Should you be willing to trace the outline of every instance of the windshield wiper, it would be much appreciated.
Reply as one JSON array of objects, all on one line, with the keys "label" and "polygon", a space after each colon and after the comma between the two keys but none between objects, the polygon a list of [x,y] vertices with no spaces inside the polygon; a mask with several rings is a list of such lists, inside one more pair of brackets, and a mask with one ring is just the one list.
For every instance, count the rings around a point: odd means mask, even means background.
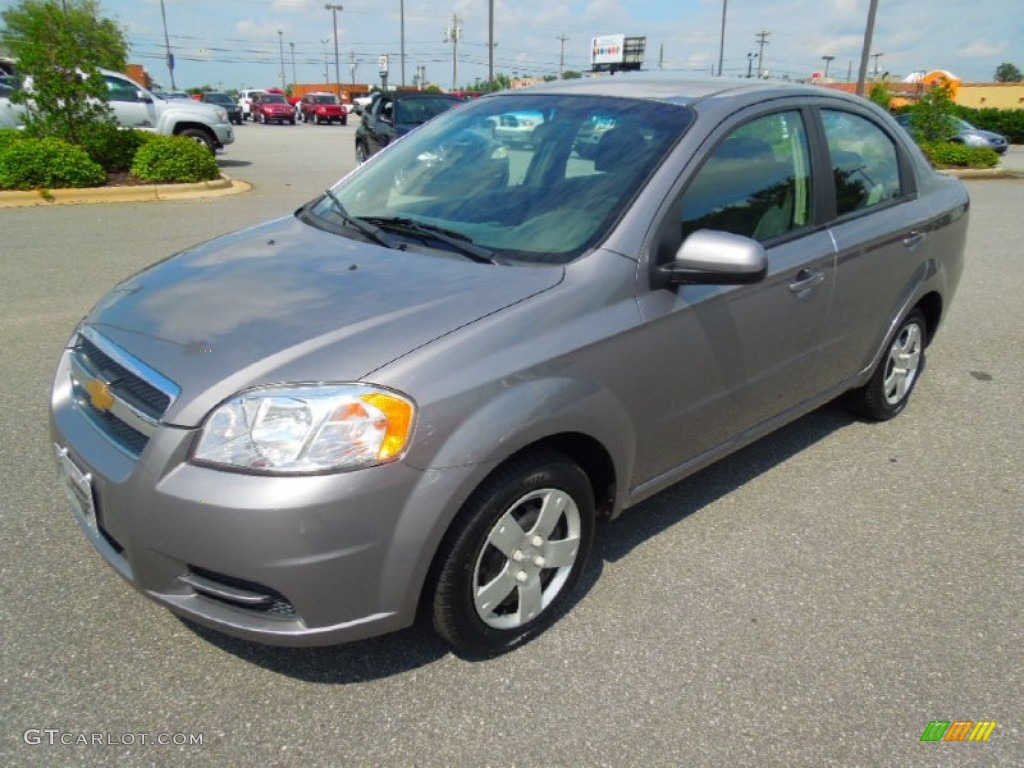
[{"label": "windshield wiper", "polygon": [[411,219],[399,217],[367,217],[363,221],[387,230],[400,232],[407,235],[416,235],[424,240],[431,239],[444,243],[457,252],[479,263],[497,264],[492,250],[474,243],[471,238],[461,233]]},{"label": "windshield wiper", "polygon": [[349,214],[340,200],[329,187],[324,193],[331,201],[335,211],[345,223],[358,231],[369,239],[378,244],[392,249],[405,250],[405,244],[396,241],[385,233],[382,229],[366,220]]}]

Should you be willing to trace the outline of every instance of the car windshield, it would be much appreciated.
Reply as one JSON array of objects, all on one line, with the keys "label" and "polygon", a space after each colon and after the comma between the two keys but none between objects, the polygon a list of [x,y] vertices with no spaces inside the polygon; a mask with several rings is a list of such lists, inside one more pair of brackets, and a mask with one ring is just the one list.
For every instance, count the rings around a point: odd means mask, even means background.
[{"label": "car windshield", "polygon": [[[643,100],[537,94],[483,98],[441,115],[397,142],[334,187],[335,198],[325,197],[303,210],[303,219],[326,230],[357,237],[351,218],[408,235],[415,228],[416,236],[402,246],[414,249],[424,244],[426,226],[488,252],[496,262],[564,263],[578,257],[604,237],[651,174],[693,121],[692,112],[685,106]],[[502,137],[502,117],[509,114],[540,116],[530,136]]]},{"label": "car windshield", "polygon": [[269,95],[262,96],[260,100],[264,103],[284,104],[286,101],[284,97],[276,94],[267,94]]},{"label": "car windshield", "polygon": [[234,104],[233,100],[226,94],[220,93],[206,93],[203,100],[213,103],[220,104]]},{"label": "car windshield", "polygon": [[337,104],[338,100],[336,96],[330,95],[326,95],[324,96],[319,96],[315,97],[315,103],[320,104]]},{"label": "car windshield", "polygon": [[397,100],[395,107],[397,123],[406,124],[422,124],[451,108],[462,103],[452,98],[440,97],[427,97]]}]

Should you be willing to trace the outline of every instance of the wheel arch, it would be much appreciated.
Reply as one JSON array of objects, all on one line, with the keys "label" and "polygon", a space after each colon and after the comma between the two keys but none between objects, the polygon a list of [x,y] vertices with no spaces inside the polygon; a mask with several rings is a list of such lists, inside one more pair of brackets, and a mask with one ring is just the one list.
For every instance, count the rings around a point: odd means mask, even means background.
[{"label": "wheel arch", "polygon": [[921,298],[916,304],[916,308],[921,310],[927,324],[925,343],[926,345],[930,344],[935,335],[943,314],[943,303],[941,295],[936,291],[932,291]]}]

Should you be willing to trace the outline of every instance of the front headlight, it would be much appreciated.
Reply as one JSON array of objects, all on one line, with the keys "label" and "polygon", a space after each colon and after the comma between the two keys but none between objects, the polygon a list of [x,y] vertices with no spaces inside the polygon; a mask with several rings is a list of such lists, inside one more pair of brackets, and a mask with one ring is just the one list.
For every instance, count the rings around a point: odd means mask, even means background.
[{"label": "front headlight", "polygon": [[225,109],[218,107],[214,110],[217,117],[220,122],[227,122],[227,113]]},{"label": "front headlight", "polygon": [[208,417],[192,456],[192,462],[264,473],[310,473],[357,469],[397,460],[409,443],[416,409],[411,400],[393,391],[361,384],[279,386],[254,389],[241,393],[217,407]]}]

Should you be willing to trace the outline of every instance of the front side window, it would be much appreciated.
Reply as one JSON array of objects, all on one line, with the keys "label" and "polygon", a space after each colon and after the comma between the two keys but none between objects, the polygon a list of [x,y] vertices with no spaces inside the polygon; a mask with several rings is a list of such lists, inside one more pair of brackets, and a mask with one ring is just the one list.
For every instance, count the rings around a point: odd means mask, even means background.
[{"label": "front side window", "polygon": [[683,195],[681,208],[683,237],[699,229],[712,229],[746,236],[763,242],[804,227],[813,221],[812,186],[807,135],[801,112],[791,111],[761,117],[743,125],[721,141],[701,168]]},{"label": "front side window", "polygon": [[[397,142],[334,189],[347,214],[397,230],[396,218],[430,226],[494,252],[496,260],[541,263],[565,263],[577,257],[602,239],[692,122],[693,114],[689,107],[641,100],[543,94],[487,98],[460,105],[437,116]],[[327,198],[310,209],[311,223],[348,235],[348,228],[338,225],[334,203]],[[412,228],[407,222],[401,235]],[[419,98],[407,104],[420,105]]]},{"label": "front side window", "polygon": [[856,114],[835,110],[822,110],[822,116],[835,184],[837,214],[842,215],[900,198],[903,194],[897,151],[892,139],[875,124]]},{"label": "front side window", "polygon": [[138,90],[133,84],[119,78],[107,76],[104,78],[108,89],[108,98],[110,101],[127,102],[136,102],[139,100],[138,95]]}]

